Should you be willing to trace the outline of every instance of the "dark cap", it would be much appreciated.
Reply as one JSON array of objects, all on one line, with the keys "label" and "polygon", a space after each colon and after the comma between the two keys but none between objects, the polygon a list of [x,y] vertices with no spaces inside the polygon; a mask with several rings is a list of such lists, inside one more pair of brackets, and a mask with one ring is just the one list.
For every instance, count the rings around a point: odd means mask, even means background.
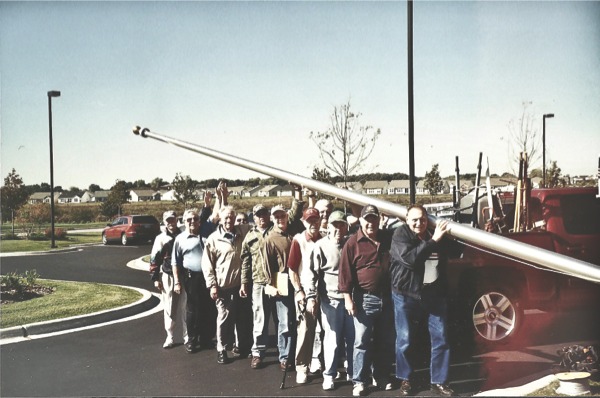
[{"label": "dark cap", "polygon": [[258,204],[253,207],[253,214],[256,215],[260,212],[262,211],[266,211],[268,214],[268,209],[262,204]]},{"label": "dark cap", "polygon": [[320,214],[318,210],[314,208],[311,207],[304,210],[302,218],[302,220],[306,221],[311,218],[320,218]]},{"label": "dark cap", "polygon": [[361,217],[364,218],[369,215],[374,215],[378,217],[379,217],[379,210],[373,205],[367,205],[365,206],[364,206],[361,212]]}]

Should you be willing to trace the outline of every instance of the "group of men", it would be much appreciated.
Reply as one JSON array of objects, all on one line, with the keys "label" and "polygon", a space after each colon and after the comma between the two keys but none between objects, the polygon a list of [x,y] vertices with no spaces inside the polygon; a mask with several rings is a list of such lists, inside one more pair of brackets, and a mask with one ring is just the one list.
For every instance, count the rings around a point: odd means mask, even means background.
[{"label": "group of men", "polygon": [[[268,328],[271,315],[277,326],[277,343],[279,364],[283,372],[295,366],[297,384],[307,383],[310,373],[322,371],[324,390],[333,390],[340,375],[338,368],[344,363],[347,379],[353,382],[353,396],[365,395],[369,382],[385,390],[394,389],[393,381],[398,380],[400,395],[411,395],[412,368],[409,353],[413,346],[416,323],[425,317],[431,340],[431,392],[445,396],[454,395],[448,384],[449,354],[446,326],[445,266],[452,242],[443,238],[448,230],[448,221],[438,220],[432,234],[428,229],[427,211],[420,204],[409,207],[405,222],[386,229],[381,221],[385,216],[373,205],[351,207],[360,227],[352,234],[347,215],[323,199],[316,202],[311,193],[306,209],[299,186],[289,211],[279,204],[269,210],[260,203],[253,207],[253,225],[227,203],[227,187],[219,184],[215,206],[211,212],[209,195],[202,210],[186,210],[183,216],[185,231],[179,231],[175,212],[164,212],[165,231],[156,238],[151,255],[151,276],[162,295],[166,338],[163,348],[175,346],[174,331],[178,318],[183,327],[183,341],[187,352],[213,347],[212,339],[216,336],[217,363],[229,363],[228,350],[236,357],[249,358],[251,369],[262,369],[269,339]],[[391,371],[394,361],[396,365],[394,378]]]}]

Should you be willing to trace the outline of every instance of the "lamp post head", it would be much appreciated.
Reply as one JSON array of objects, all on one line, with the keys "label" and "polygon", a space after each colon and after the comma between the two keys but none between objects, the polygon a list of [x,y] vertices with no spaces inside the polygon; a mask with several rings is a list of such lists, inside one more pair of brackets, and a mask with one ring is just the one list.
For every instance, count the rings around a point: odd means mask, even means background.
[{"label": "lamp post head", "polygon": [[48,97],[58,97],[62,94],[61,93],[60,91],[48,91]]},{"label": "lamp post head", "polygon": [[554,116],[554,114],[545,114],[544,113],[543,118],[553,118]]}]

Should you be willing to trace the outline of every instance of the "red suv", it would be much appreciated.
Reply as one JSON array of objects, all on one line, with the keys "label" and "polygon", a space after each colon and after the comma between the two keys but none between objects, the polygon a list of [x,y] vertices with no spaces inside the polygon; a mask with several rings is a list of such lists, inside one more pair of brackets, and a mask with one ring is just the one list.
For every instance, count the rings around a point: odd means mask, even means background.
[{"label": "red suv", "polygon": [[127,245],[132,241],[137,241],[141,242],[152,241],[160,232],[160,225],[157,219],[151,215],[131,215],[127,216],[121,216],[117,218],[102,231],[102,243],[106,245],[111,241],[120,241],[123,245]]}]

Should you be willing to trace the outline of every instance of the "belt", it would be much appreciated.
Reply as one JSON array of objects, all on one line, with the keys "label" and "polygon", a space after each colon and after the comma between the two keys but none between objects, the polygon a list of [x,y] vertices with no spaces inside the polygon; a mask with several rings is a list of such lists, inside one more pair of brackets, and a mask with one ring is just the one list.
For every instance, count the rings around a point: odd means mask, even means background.
[{"label": "belt", "polygon": [[359,293],[372,295],[377,297],[381,297],[382,295],[380,291],[375,291],[367,290],[360,288],[357,289],[357,290]]}]

